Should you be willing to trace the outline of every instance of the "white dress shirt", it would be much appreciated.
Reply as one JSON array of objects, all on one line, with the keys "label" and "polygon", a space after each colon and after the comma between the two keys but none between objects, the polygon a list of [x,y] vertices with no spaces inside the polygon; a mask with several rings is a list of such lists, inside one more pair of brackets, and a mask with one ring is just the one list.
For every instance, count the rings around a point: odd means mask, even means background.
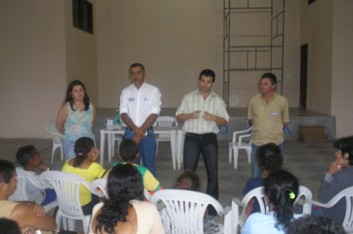
[{"label": "white dress shirt", "polygon": [[132,84],[125,88],[122,92],[120,98],[120,105],[119,109],[121,114],[126,112],[130,118],[134,123],[137,127],[141,127],[150,114],[155,114],[159,115],[161,108],[161,94],[158,88],[145,82],[144,82],[142,86],[138,89]]}]

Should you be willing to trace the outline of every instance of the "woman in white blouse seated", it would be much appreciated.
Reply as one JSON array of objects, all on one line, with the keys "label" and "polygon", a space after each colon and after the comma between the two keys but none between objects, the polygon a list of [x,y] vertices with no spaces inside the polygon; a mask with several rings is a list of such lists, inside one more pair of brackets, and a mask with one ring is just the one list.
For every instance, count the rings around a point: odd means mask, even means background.
[{"label": "woman in white blouse seated", "polygon": [[264,179],[264,192],[269,202],[271,211],[267,214],[258,213],[254,213],[249,216],[246,221],[243,228],[241,230],[241,234],[256,234],[260,233],[265,234],[281,234],[285,233],[289,225],[294,218],[297,218],[297,216],[293,214],[293,206],[298,194],[299,187],[297,178],[290,173],[284,170],[279,170],[271,173],[268,177]]},{"label": "woman in white blouse seated", "polygon": [[92,219],[90,227],[90,233],[104,234],[107,233],[128,233],[147,234],[151,233],[156,234],[161,234],[165,233],[163,227],[160,216],[156,207],[151,203],[144,201],[144,189],[142,179],[140,174],[132,164],[121,164],[114,167],[109,174],[108,178],[107,187],[109,199],[103,203],[100,203],[95,206],[92,213]]}]

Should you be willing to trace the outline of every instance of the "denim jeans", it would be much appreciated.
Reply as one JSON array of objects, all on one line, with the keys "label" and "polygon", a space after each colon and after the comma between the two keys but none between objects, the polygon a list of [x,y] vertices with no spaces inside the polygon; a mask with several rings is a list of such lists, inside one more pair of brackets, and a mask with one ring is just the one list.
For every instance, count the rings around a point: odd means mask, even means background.
[{"label": "denim jeans", "polygon": [[[261,177],[262,175],[262,170],[259,168],[256,157],[257,151],[260,146],[258,145],[253,144],[251,145],[252,147],[251,160],[252,172],[251,177],[255,178],[256,177]],[[281,151],[282,154],[283,150],[283,144],[279,144],[278,146],[280,147]]]},{"label": "denim jeans", "polygon": [[[157,147],[156,140],[153,129],[151,128],[147,130],[147,135],[141,139],[140,143],[139,144],[139,151],[140,157],[137,161],[136,160],[136,164],[140,164],[140,159],[141,158],[145,167],[148,168],[153,175],[156,176],[156,168],[155,164],[156,152]],[[124,139],[132,139],[134,135],[134,132],[130,129],[126,129],[124,135]]]},{"label": "denim jeans", "polygon": [[[218,200],[219,196],[218,177],[218,146],[216,134],[211,133],[209,134],[200,134],[186,133],[185,137],[184,150],[184,169],[194,171],[196,171],[199,159],[201,154],[202,154],[207,173],[207,186],[206,193]],[[214,209],[209,209],[209,214],[216,215],[216,214]]]}]

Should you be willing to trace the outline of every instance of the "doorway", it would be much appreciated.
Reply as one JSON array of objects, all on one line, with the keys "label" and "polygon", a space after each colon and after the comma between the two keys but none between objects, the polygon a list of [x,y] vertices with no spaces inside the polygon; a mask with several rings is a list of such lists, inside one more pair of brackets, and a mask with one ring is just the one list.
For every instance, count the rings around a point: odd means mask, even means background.
[{"label": "doorway", "polygon": [[308,44],[305,44],[301,46],[300,53],[300,97],[299,104],[301,109],[306,109],[307,105],[307,76],[308,56]]}]

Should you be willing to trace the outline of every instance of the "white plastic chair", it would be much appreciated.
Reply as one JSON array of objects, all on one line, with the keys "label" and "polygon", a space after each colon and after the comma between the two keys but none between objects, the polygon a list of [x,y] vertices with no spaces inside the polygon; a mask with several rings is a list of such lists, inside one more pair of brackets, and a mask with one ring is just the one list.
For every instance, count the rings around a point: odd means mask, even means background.
[{"label": "white plastic chair", "polygon": [[176,233],[180,234],[187,233],[203,233],[203,228],[204,216],[208,206],[209,205],[213,206],[217,212],[219,216],[223,216],[223,208],[219,202],[212,197],[204,193],[186,190],[168,189],[160,190],[153,195],[151,200],[157,207],[161,207],[160,212],[166,233]]},{"label": "white plastic chair", "polygon": [[108,199],[110,199],[109,198],[106,187],[107,187],[107,178],[100,178],[98,179],[94,179],[96,180],[92,181],[90,188],[91,193],[97,195],[98,197],[102,197]]},{"label": "white plastic chair", "polygon": [[45,125],[45,129],[51,134],[53,142],[51,160],[51,164],[53,164],[53,160],[56,149],[59,148],[60,150],[61,158],[62,162],[64,160],[63,143],[63,134],[62,134],[57,130],[55,122],[56,121],[50,120],[48,121],[47,121]]},{"label": "white plastic chair", "polygon": [[322,203],[317,201],[311,200],[311,204],[326,208],[330,208],[334,206],[338,202],[343,198],[346,202],[346,207],[344,220],[342,225],[346,232],[347,233],[353,233],[353,186],[347,188],[343,190],[335,196],[328,202],[326,203]]},{"label": "white plastic chair", "polygon": [[[233,198],[232,201],[231,208],[228,213],[225,214],[224,221],[224,233],[237,233],[239,227],[243,226],[245,222],[246,212],[246,208],[251,199],[254,198],[256,199],[259,205],[261,213],[266,214],[270,212],[270,207],[263,192],[263,186],[254,189],[247,193],[241,201],[237,198]],[[311,204],[310,204],[312,197],[312,193],[307,187],[303,186],[299,186],[299,190],[298,195],[294,204],[299,204],[303,205],[303,214],[311,214]]]},{"label": "white plastic chair", "polygon": [[[44,183],[49,183],[54,189],[57,195],[59,207],[56,217],[56,222],[59,227],[62,219],[63,223],[64,230],[74,231],[75,224],[75,220],[81,220],[83,224],[84,233],[88,233],[91,215],[84,215],[82,209],[80,201],[80,190],[81,186],[85,187],[89,190],[91,185],[83,178],[77,175],[69,173],[58,171],[47,171],[42,173],[41,178]],[[66,219],[68,220],[68,228],[67,224]]]},{"label": "white plastic chair", "polygon": [[[35,178],[29,173],[26,172],[23,168],[19,167],[16,168],[17,180],[17,187],[15,191],[9,198],[9,200],[14,201],[30,201],[30,199],[28,198],[26,186],[27,186],[27,180],[31,182],[37,189],[43,191],[44,194],[45,185],[42,184]],[[54,201],[42,207],[46,210],[44,211],[47,212],[52,209],[58,206],[58,201]]]},{"label": "white plastic chair", "polygon": [[[158,118],[157,116],[156,125],[159,127],[177,127],[178,125],[178,123],[175,117],[169,116],[159,116]],[[158,136],[156,136],[157,145],[157,149],[156,152],[158,152],[158,143],[161,142],[166,141],[170,141],[170,135],[168,134],[158,134]]]},{"label": "white plastic chair", "polygon": [[237,131],[233,132],[233,135],[232,142],[229,142],[229,163],[231,163],[232,159],[232,154],[233,152],[234,164],[234,168],[237,169],[238,161],[239,150],[243,149],[247,152],[248,162],[251,163],[251,139],[247,142],[243,141],[247,138],[251,138],[251,131],[252,127],[249,127],[249,128],[245,130]]}]

